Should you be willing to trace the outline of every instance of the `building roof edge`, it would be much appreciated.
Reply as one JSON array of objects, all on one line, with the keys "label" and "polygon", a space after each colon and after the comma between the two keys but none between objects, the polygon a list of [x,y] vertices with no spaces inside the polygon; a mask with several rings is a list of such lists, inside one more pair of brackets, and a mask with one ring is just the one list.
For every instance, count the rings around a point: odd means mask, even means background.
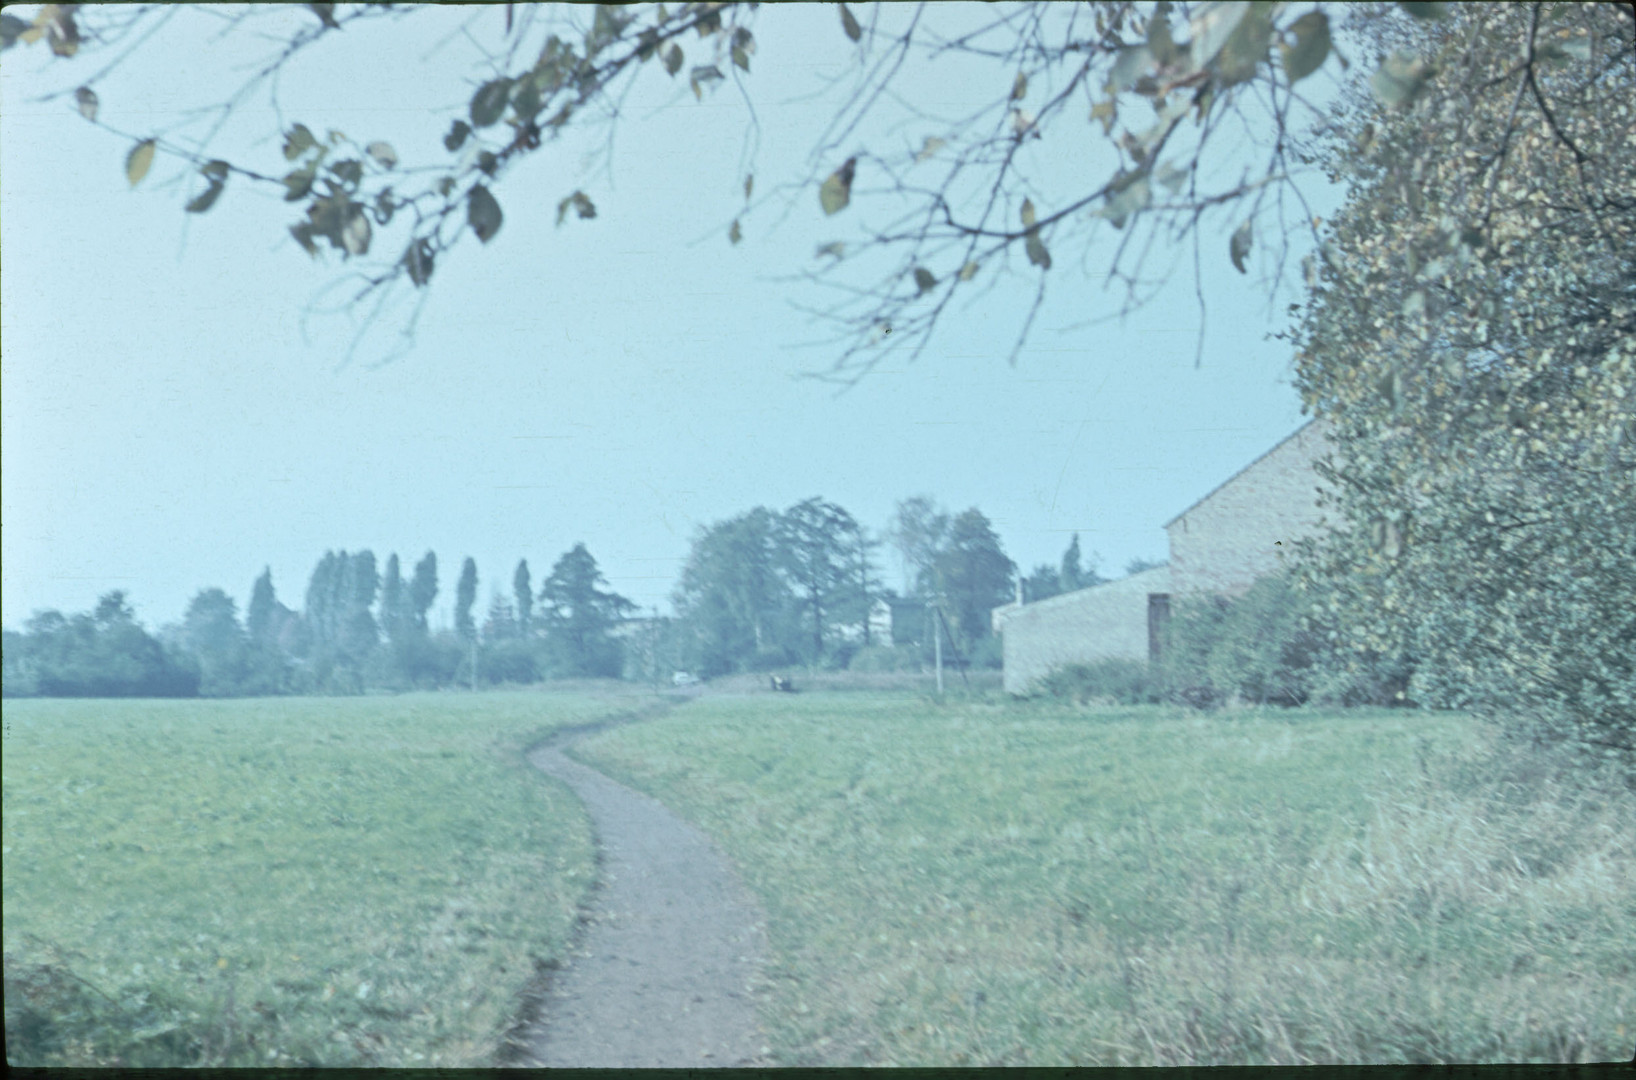
[{"label": "building roof edge", "polygon": [[1320,418],[1315,417],[1307,421],[1267,450],[1243,466],[1162,525],[1166,530],[1272,454],[1320,422]]}]

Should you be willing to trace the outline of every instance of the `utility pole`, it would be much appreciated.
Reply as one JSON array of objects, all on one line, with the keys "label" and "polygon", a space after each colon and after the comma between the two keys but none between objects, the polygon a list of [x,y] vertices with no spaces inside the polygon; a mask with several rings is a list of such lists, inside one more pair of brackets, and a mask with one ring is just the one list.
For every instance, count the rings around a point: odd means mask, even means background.
[{"label": "utility pole", "polygon": [[936,688],[940,698],[944,691],[942,667],[942,651],[941,642],[942,638],[940,612],[933,619],[934,646],[936,677]]},{"label": "utility pole", "polygon": [[[952,648],[954,643],[951,631],[948,627],[939,602],[936,608],[936,622],[944,633],[948,633]],[[955,654],[962,677],[963,683],[969,691],[969,680],[966,674],[966,662],[956,650]],[[942,691],[941,660],[941,642],[942,634],[940,633],[936,639],[938,647],[938,688],[940,695]]]},{"label": "utility pole", "polygon": [[649,660],[652,673],[652,681],[655,692],[659,691],[661,684],[659,647],[660,643],[659,620],[659,610],[655,604],[649,607],[651,612],[650,629],[650,645]]}]

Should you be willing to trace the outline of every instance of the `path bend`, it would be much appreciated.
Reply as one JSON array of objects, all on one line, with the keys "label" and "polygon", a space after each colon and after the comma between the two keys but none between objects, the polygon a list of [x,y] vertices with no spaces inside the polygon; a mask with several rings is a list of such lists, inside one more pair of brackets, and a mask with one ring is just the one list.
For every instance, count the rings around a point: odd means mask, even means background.
[{"label": "path bend", "polygon": [[763,1034],[757,1026],[754,994],[766,948],[765,919],[729,863],[705,834],[657,802],[564,755],[562,747],[591,731],[576,731],[532,749],[527,756],[532,765],[570,785],[590,813],[598,844],[599,879],[577,941],[545,987],[538,1017],[524,1035],[520,1064],[538,1067],[683,1068],[764,1064]]}]

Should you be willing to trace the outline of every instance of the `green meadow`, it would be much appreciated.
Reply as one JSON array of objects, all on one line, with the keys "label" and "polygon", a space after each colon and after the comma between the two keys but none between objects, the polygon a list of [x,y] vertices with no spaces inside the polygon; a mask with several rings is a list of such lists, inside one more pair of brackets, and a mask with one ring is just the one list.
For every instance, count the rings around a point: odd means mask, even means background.
[{"label": "green meadow", "polygon": [[[882,691],[714,695],[584,741],[574,753],[657,797],[713,834],[767,909],[772,947],[761,1006],[775,1061],[790,1065],[1126,1064],[1626,1060],[1636,1033],[1636,797],[1495,746],[1473,721],[1451,714],[1081,708]],[[4,707],[4,928],[7,1053],[13,1065],[492,1065],[537,968],[561,956],[595,867],[589,820],[569,791],[525,765],[522,748],[551,730],[641,708],[652,697],[587,690],[240,701],[7,701]]]},{"label": "green meadow", "polygon": [[708,696],[651,723],[617,729],[580,744],[573,753],[662,800],[712,833],[766,907],[773,953],[764,1008],[776,1060],[785,1065],[1121,1065],[1628,1060],[1636,1033],[1636,798],[1496,747],[1472,721],[1456,715],[1399,712],[1229,711],[1213,714],[969,701],[943,704],[910,693]]},{"label": "green meadow", "polygon": [[589,819],[568,790],[525,764],[522,747],[554,728],[604,717],[632,703],[603,693],[517,693],[214,701],[8,700],[4,706],[4,923],[6,1028],[10,1063],[82,1065],[302,1065],[465,1066],[491,1064],[537,965],[559,957],[595,868]]}]

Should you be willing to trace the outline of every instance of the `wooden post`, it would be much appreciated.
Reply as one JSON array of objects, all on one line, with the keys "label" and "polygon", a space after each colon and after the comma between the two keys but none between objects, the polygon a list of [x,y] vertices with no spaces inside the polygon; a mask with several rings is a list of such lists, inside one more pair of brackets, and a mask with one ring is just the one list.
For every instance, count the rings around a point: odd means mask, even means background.
[{"label": "wooden post", "polygon": [[935,665],[936,673],[936,688],[939,696],[943,695],[944,689],[942,667],[941,629],[940,620],[935,614],[932,620],[932,626],[934,638]]}]

